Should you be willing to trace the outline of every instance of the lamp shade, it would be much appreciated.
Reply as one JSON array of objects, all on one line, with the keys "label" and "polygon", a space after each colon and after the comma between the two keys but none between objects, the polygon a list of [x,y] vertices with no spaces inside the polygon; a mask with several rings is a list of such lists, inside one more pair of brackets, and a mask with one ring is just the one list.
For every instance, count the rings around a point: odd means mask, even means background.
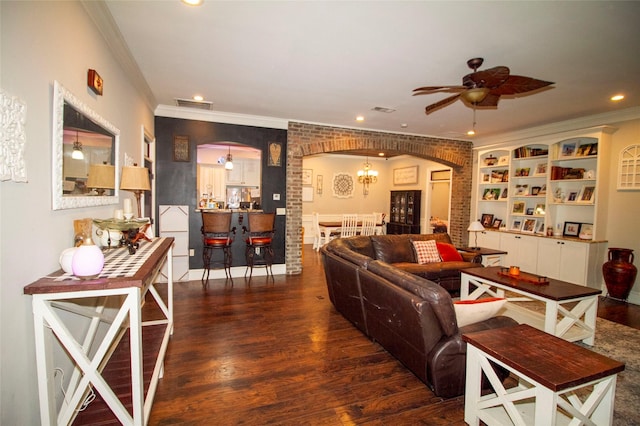
[{"label": "lamp shade", "polygon": [[143,167],[127,166],[122,167],[122,174],[120,186],[120,189],[132,191],[146,191],[151,189],[150,185],[148,169]]},{"label": "lamp shade", "polygon": [[89,171],[87,182],[87,187],[90,188],[111,189],[115,189],[115,168],[113,165],[103,164],[91,164]]},{"label": "lamp shade", "polygon": [[467,229],[467,231],[472,232],[480,232],[485,230],[484,226],[482,225],[480,221],[475,221],[471,223]]}]

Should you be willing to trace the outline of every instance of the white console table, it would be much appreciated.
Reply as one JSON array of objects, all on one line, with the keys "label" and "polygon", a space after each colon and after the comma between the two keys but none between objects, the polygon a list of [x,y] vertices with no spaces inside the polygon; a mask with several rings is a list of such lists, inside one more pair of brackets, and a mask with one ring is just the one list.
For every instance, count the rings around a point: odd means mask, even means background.
[{"label": "white console table", "polygon": [[[24,287],[24,293],[32,295],[41,425],[68,425],[75,421],[79,407],[85,400],[91,387],[98,393],[121,424],[141,426],[147,424],[158,380],[163,374],[163,361],[170,336],[173,332],[173,302],[172,253],[173,238],[157,238],[149,242],[142,242],[137,252],[131,256],[126,248],[112,249],[105,254],[105,266],[99,277],[91,280],[81,280],[59,271]],[[131,363],[131,383],[125,403],[111,388],[102,374],[113,354],[120,348],[118,344],[127,331],[129,339],[128,351]],[[143,349],[142,329],[147,326],[160,326],[164,329],[148,387],[144,388]],[[65,388],[65,397],[60,407],[56,406],[55,391],[60,385],[61,377],[57,377],[52,357],[55,342],[64,350],[75,364]],[[161,319],[142,321],[142,307],[147,293],[151,294],[161,313]],[[154,286],[157,275],[166,260],[169,269],[166,302]],[[84,333],[72,332],[69,327],[78,323],[69,321],[75,314],[88,319]],[[81,414],[91,410],[91,403]]]}]

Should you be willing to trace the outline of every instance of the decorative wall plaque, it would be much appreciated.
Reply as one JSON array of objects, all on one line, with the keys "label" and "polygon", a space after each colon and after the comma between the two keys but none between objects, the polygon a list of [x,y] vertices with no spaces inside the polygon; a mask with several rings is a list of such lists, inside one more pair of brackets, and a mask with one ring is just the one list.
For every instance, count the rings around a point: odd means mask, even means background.
[{"label": "decorative wall plaque", "polygon": [[353,196],[354,186],[354,181],[352,176],[349,173],[339,172],[334,174],[333,179],[333,196],[340,198],[349,198]]}]

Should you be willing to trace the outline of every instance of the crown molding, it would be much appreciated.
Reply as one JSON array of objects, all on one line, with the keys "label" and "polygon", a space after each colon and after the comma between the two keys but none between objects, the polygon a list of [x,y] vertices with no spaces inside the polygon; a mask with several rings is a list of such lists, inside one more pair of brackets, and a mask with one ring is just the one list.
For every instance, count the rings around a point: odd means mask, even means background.
[{"label": "crown molding", "polygon": [[608,126],[620,122],[640,119],[640,107],[634,107],[619,111],[597,114],[535,127],[523,130],[501,134],[496,136],[479,139],[474,141],[474,148],[485,148],[496,145],[501,145],[508,142],[512,143],[518,141],[544,137],[561,133],[569,132],[602,126]]},{"label": "crown molding", "polygon": [[202,110],[161,104],[155,109],[155,115],[164,117],[185,119],[241,125],[279,129],[287,130],[288,126],[289,120],[262,116],[257,116],[217,111]]},{"label": "crown molding", "polygon": [[93,21],[117,61],[120,65],[132,84],[137,89],[150,110],[154,110],[157,104],[155,97],[140,69],[120,31],[116,24],[114,19],[104,1],[100,0],[81,0],[80,2],[89,16]]}]

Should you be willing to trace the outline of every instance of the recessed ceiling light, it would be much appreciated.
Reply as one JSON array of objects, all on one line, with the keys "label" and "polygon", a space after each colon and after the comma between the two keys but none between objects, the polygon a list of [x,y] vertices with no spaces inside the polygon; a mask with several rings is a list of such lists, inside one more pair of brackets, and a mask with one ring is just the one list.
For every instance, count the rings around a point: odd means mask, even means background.
[{"label": "recessed ceiling light", "polygon": [[379,154],[378,152],[378,156],[383,157],[385,156],[385,153],[384,152],[380,152]]},{"label": "recessed ceiling light", "polygon": [[199,102],[204,100],[203,96],[199,95],[194,95],[193,97],[193,101],[194,100]]},{"label": "recessed ceiling light", "polygon": [[402,123],[401,126],[401,128],[407,128],[408,126],[408,124],[404,123]]},{"label": "recessed ceiling light", "polygon": [[185,4],[191,6],[200,6],[203,2],[205,0],[180,0]]},{"label": "recessed ceiling light", "polygon": [[469,130],[467,133],[468,136],[473,136],[475,135],[475,131],[473,130]]},{"label": "recessed ceiling light", "polygon": [[356,118],[356,122],[357,121],[361,122],[364,121],[364,116],[357,116]]},{"label": "recessed ceiling light", "polygon": [[622,94],[618,94],[613,96],[609,99],[612,101],[619,101],[624,99],[624,95]]}]

